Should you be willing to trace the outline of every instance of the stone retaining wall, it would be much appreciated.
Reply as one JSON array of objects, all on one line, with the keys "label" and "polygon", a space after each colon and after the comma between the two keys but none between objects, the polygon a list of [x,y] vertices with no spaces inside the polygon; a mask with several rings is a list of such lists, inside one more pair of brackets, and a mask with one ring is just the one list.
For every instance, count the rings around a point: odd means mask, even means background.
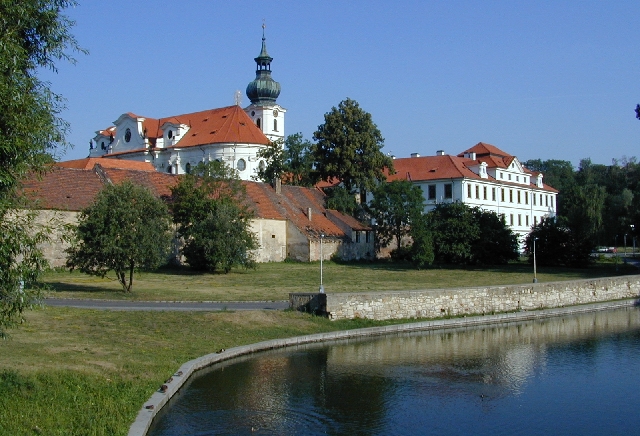
[{"label": "stone retaining wall", "polygon": [[435,318],[439,317],[526,311],[632,298],[640,296],[640,275],[522,285],[494,286],[468,288],[386,292],[326,294],[326,313],[331,320],[361,318],[379,320],[414,318]]}]

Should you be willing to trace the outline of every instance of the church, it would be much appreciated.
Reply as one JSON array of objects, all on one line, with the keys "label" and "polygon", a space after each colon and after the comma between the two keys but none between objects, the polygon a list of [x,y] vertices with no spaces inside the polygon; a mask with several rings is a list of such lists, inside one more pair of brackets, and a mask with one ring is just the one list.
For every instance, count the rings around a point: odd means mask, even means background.
[{"label": "church", "polygon": [[128,112],[123,114],[108,128],[97,131],[95,136],[90,142],[90,158],[121,159],[149,163],[158,171],[173,174],[186,174],[200,162],[220,161],[237,170],[241,180],[248,180],[267,164],[257,153],[272,141],[284,139],[285,119],[286,110],[276,102],[281,90],[281,85],[271,77],[271,63],[273,59],[267,51],[263,25],[262,47],[259,55],[254,59],[256,63],[256,77],[245,89],[251,104],[243,109],[239,106],[240,98],[236,95],[236,105],[162,118],[153,118]]}]

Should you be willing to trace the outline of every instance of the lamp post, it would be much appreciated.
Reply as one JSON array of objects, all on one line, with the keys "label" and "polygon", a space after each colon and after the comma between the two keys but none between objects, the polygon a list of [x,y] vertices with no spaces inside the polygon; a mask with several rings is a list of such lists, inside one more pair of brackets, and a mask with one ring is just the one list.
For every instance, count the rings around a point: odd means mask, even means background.
[{"label": "lamp post", "polygon": [[631,231],[633,249],[632,254],[635,259],[636,238],[635,235],[635,225],[632,224],[630,225]]},{"label": "lamp post", "polygon": [[537,277],[536,258],[536,240],[539,239],[534,237],[533,240],[533,262],[534,274],[533,283],[537,283],[538,282]]},{"label": "lamp post", "polygon": [[627,235],[625,232],[624,237],[624,253],[625,261],[626,263],[627,249],[627,242],[626,244],[627,239]]},{"label": "lamp post", "polygon": [[325,235],[322,233],[320,236],[320,282],[319,293],[324,293],[323,278],[323,240]]}]

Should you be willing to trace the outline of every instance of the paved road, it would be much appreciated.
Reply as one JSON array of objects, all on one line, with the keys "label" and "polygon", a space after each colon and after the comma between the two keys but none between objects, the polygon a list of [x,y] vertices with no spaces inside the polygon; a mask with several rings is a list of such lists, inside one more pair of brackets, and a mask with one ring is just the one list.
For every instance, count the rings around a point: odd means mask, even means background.
[{"label": "paved road", "polygon": [[53,299],[43,299],[45,305],[61,307],[70,307],[92,309],[110,310],[145,311],[215,311],[230,310],[234,311],[247,310],[283,310],[289,307],[289,303],[285,301],[265,302],[151,302],[108,300]]}]

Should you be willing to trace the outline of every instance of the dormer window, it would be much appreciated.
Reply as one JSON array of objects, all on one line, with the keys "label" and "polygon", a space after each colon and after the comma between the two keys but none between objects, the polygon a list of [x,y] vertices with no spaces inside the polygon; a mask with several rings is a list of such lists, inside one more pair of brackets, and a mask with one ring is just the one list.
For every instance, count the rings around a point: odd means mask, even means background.
[{"label": "dormer window", "polygon": [[173,138],[173,132],[172,130],[168,130],[167,135],[168,138],[171,139]]},{"label": "dormer window", "polygon": [[126,143],[130,142],[131,138],[131,132],[130,128],[127,128],[125,132],[124,138]]}]

